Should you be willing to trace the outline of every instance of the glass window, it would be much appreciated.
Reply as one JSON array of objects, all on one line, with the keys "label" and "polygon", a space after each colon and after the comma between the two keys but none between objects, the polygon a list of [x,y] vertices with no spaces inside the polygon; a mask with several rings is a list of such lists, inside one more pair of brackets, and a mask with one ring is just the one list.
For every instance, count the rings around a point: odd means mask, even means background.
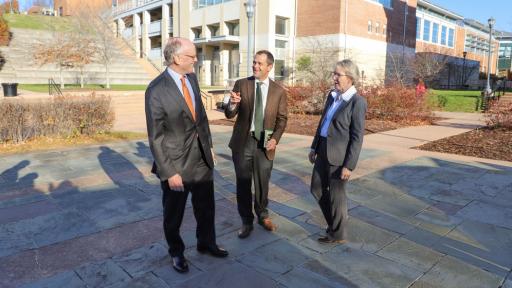
[{"label": "glass window", "polygon": [[423,26],[424,24],[423,35],[423,40],[426,41],[430,41],[430,24],[431,24],[429,20],[424,20]]},{"label": "glass window", "polygon": [[383,6],[388,8],[392,8],[392,0],[372,0],[375,2],[382,4]]},{"label": "glass window", "polygon": [[386,35],[386,30],[387,26],[385,24],[383,25],[382,34],[385,35]]},{"label": "glass window", "polygon": [[378,22],[376,22],[375,28],[375,32],[376,34],[380,33],[380,23]]},{"label": "glass window", "polygon": [[277,40],[276,38],[275,43],[275,47],[278,48],[286,48],[287,46],[287,41],[281,40]]},{"label": "glass window", "polygon": [[276,17],[275,29],[275,33],[279,35],[287,35],[287,25],[288,19],[280,17]]},{"label": "glass window", "polygon": [[372,32],[372,22],[370,19],[368,22],[368,29],[367,27],[368,31],[368,32]]},{"label": "glass window", "polygon": [[446,26],[442,26],[441,31],[441,45],[446,45],[447,32],[447,28]]},{"label": "glass window", "polygon": [[432,30],[432,42],[437,44],[438,43],[438,39],[439,25],[438,23],[433,23]]},{"label": "glass window", "polygon": [[453,47],[454,45],[454,29],[452,28],[449,29],[448,38],[448,45],[449,47]]},{"label": "glass window", "polygon": [[416,39],[420,39],[421,27],[421,18],[416,18]]}]

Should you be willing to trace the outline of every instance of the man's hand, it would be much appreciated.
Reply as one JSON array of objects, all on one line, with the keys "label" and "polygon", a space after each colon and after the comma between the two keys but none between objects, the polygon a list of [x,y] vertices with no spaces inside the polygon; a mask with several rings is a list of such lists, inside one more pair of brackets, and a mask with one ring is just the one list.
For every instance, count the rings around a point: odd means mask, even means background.
[{"label": "man's hand", "polygon": [[315,164],[314,163],[316,159],[316,155],[317,156],[315,151],[313,150],[311,150],[308,155],[308,158],[311,164]]},{"label": "man's hand", "polygon": [[344,167],[342,169],[341,176],[341,180],[349,180],[351,173],[351,172],[348,168]]},{"label": "man's hand", "polygon": [[214,152],[213,148],[211,148],[211,153],[214,165],[217,165],[217,161],[216,156]]},{"label": "man's hand", "polygon": [[172,176],[169,178],[168,179],[169,188],[174,191],[184,191],[184,187],[182,179],[180,175],[178,174],[174,174],[176,175]]},{"label": "man's hand", "polygon": [[231,94],[230,99],[230,104],[232,105],[239,104],[241,100],[240,93],[241,92],[235,92],[231,91],[230,94]]},{"label": "man's hand", "polygon": [[266,150],[270,151],[275,150],[277,145],[277,141],[273,138],[268,141],[266,146]]}]

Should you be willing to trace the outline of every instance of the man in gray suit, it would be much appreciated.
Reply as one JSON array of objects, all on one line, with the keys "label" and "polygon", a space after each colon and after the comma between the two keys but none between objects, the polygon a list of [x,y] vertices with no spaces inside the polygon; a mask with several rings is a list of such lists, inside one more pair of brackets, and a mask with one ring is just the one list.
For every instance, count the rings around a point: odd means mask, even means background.
[{"label": "man in gray suit", "polygon": [[313,141],[309,155],[309,161],[314,164],[311,185],[311,192],[317,200],[328,225],[325,237],[321,237],[317,240],[322,243],[347,243],[347,237],[346,229],[348,217],[347,202],[345,187],[351,173],[355,169],[361,149],[363,141],[365,117],[367,105],[365,99],[358,95],[355,86],[359,77],[358,67],[350,60],[338,61],[332,75],[335,87],[328,95],[324,110]]},{"label": "man in gray suit", "polygon": [[154,160],[152,172],[160,178],[163,195],[163,226],[174,268],[178,272],[183,273],[188,271],[188,263],[184,256],[185,246],[179,232],[189,191],[192,195],[192,203],[197,225],[196,235],[197,239],[197,250],[202,253],[208,253],[217,257],[226,257],[229,253],[216,245],[214,221],[215,210],[214,199],[213,174],[214,158],[211,135],[206,113],[201,101],[199,85],[196,76],[193,72],[193,67],[197,60],[195,46],[190,40],[182,38],[170,38],[164,50],[164,55],[167,69],[150,83],[145,93],[145,107],[149,144]]}]

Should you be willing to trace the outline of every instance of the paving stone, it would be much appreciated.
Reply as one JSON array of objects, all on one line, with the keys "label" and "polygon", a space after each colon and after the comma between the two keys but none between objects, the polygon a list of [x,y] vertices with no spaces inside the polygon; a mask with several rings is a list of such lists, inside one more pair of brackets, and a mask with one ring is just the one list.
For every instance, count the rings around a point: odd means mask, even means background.
[{"label": "paving stone", "polygon": [[119,288],[123,287],[130,288],[169,288],[170,286],[166,284],[163,280],[151,273],[148,273],[140,277],[136,278],[135,278],[130,281],[126,283],[119,283],[118,285],[114,285],[114,287],[119,287]]},{"label": "paving stone", "polygon": [[[507,278],[507,279],[504,283],[502,287],[503,288],[512,288],[512,280]],[[510,279],[510,276],[509,277]]]},{"label": "paving stone", "polygon": [[401,219],[392,216],[387,214],[376,211],[364,206],[360,206],[350,210],[350,216],[351,216],[365,222],[376,226],[389,231],[404,234],[411,230],[415,228],[415,226]]},{"label": "paving stone", "polygon": [[339,283],[306,269],[300,267],[296,267],[287,273],[278,277],[276,280],[284,287],[295,288],[308,288],[312,287],[333,288],[354,288],[359,287],[350,283]]},{"label": "paving stone", "polygon": [[184,287],[200,288],[212,287],[212,285],[218,288],[227,287],[225,288],[232,287],[257,288],[264,287],[277,287],[278,283],[264,275],[248,268],[241,264],[233,261],[216,267],[208,273],[204,273],[179,284],[175,287],[186,288]]},{"label": "paving stone", "polygon": [[104,287],[116,285],[120,285],[120,282],[129,282],[131,279],[128,274],[112,261],[108,260],[106,261],[91,263],[87,264],[76,269],[76,272],[80,277],[88,286],[95,287]]},{"label": "paving stone", "polygon": [[319,254],[303,247],[285,240],[279,240],[258,248],[238,259],[238,261],[249,267],[254,269],[274,279],[280,275],[283,274],[304,263],[311,260]]},{"label": "paving stone", "polygon": [[445,235],[463,221],[462,217],[446,215],[442,212],[435,212],[428,209],[416,215],[411,219],[407,219],[406,221],[412,224],[417,224],[419,228],[426,230],[439,235]]},{"label": "paving stone", "polygon": [[364,222],[353,217],[349,217],[347,230],[348,238],[349,243],[347,245],[361,250],[366,251],[373,253],[392,242],[399,237],[399,234],[385,230],[380,228]]},{"label": "paving stone", "polygon": [[127,254],[123,255],[119,255],[112,258],[112,261],[123,268],[129,275],[135,278],[143,275],[144,274],[171,262],[167,249],[161,245],[156,243],[149,246],[140,248]]},{"label": "paving stone", "polygon": [[499,205],[496,205],[487,203],[483,203],[479,201],[474,201],[460,210],[457,214],[457,216],[472,220],[507,228],[512,229],[512,208]]},{"label": "paving stone", "polygon": [[271,200],[270,199],[268,206],[269,209],[282,216],[290,218],[294,218],[305,213],[305,212],[299,209]]},{"label": "paving stone", "polygon": [[47,200],[41,201],[24,205],[20,205],[12,207],[4,208],[0,208],[0,225],[11,222],[15,222],[17,221],[35,217],[59,211],[58,206],[51,202]]},{"label": "paving stone", "polygon": [[433,247],[441,240],[442,235],[437,234],[430,231],[422,228],[420,227],[416,227],[405,233],[402,237],[413,242],[423,246],[432,248]]},{"label": "paving stone", "polygon": [[166,283],[169,287],[176,287],[176,285],[183,282],[193,278],[199,275],[204,274],[204,272],[200,270],[191,263],[189,262],[189,273],[179,273],[172,268],[171,261],[168,264],[160,267],[152,271],[153,274]]},{"label": "paving stone", "polygon": [[429,287],[458,288],[463,287],[467,288],[498,287],[500,284],[502,279],[503,278],[475,267],[458,260],[450,256],[446,256],[428,272],[416,281],[410,288]]},{"label": "paving stone", "polygon": [[346,246],[339,246],[326,253],[314,260],[305,264],[304,268],[310,270],[327,278],[334,282],[341,276],[344,282],[342,283],[351,283],[351,287],[407,287],[423,273],[411,268],[372,254],[367,253],[358,249],[353,249]]},{"label": "paving stone", "polygon": [[396,198],[392,197],[380,197],[363,203],[365,206],[375,211],[387,214],[391,216],[403,219],[408,218],[415,215],[419,213],[431,205],[417,198],[408,195],[404,195]]},{"label": "paving stone", "polygon": [[278,216],[279,215],[273,216],[271,214],[272,222],[277,226],[277,230],[273,232],[275,234],[279,236],[287,239],[293,242],[297,242],[308,237],[312,233],[300,225],[284,217]]},{"label": "paving stone", "polygon": [[21,288],[52,288],[56,287],[77,288],[86,288],[86,283],[83,282],[74,271],[65,271],[67,272],[60,273],[51,277],[42,279],[38,281],[21,286]]},{"label": "paving stone", "polygon": [[415,243],[406,239],[400,238],[386,246],[376,253],[378,255],[396,262],[406,266],[411,267],[419,271],[426,272],[441,259],[444,255],[436,251]]},{"label": "paving stone", "polygon": [[298,209],[305,212],[309,212],[315,209],[318,209],[318,205],[312,195],[304,195],[306,196],[299,197],[283,203],[282,204]]},{"label": "paving stone", "polygon": [[505,276],[512,267],[512,230],[489,224],[474,221],[466,220],[452,231],[435,244],[435,249],[441,252],[457,258],[467,263],[498,275]]}]

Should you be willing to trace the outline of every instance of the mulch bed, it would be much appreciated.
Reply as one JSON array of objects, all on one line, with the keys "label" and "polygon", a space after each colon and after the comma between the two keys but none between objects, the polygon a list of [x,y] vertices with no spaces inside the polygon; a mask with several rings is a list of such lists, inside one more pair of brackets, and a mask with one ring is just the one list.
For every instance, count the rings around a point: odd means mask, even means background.
[{"label": "mulch bed", "polygon": [[508,161],[512,161],[512,129],[508,128],[499,128],[493,129],[484,127],[461,134],[431,142],[415,148],[423,150],[462,155],[491,159]]},{"label": "mulch bed", "polygon": [[[286,133],[290,133],[302,135],[314,136],[321,116],[320,115],[300,114],[289,114],[286,130],[285,129]],[[390,121],[374,120],[366,120],[365,134],[369,134],[391,130],[416,125],[420,125],[425,123],[398,123]],[[223,125],[230,126],[234,125],[234,119],[221,119],[219,120],[214,120],[210,121],[210,124],[215,125]]]}]

